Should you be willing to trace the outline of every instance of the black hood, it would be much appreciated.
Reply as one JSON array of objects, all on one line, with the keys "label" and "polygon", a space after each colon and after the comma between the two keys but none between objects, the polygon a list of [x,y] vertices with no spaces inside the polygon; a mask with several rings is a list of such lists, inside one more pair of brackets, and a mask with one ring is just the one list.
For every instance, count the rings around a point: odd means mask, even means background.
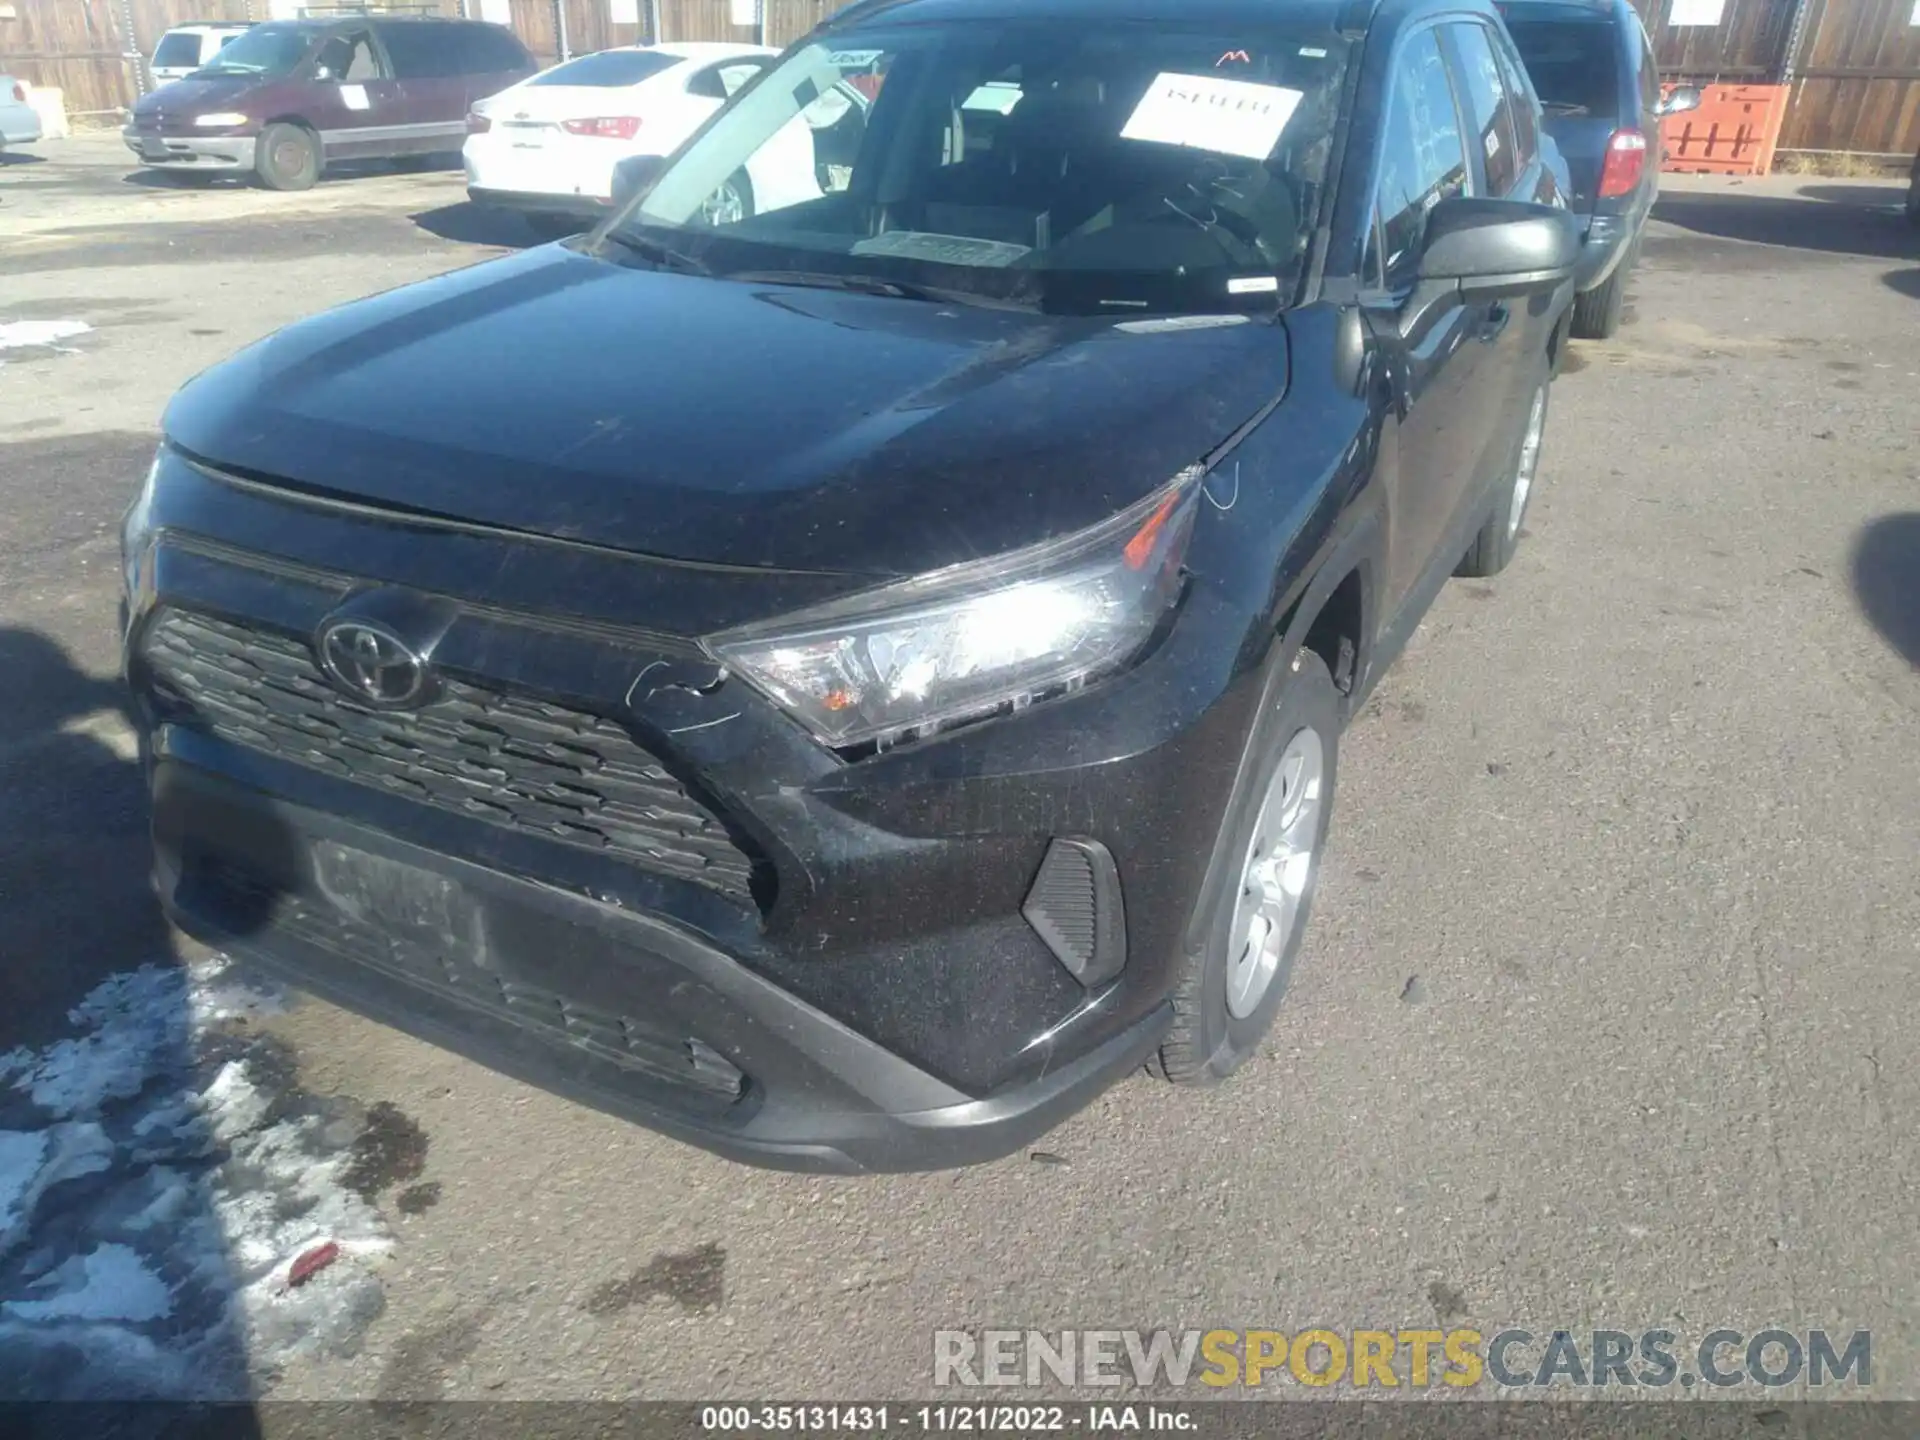
[{"label": "black hood", "polygon": [[638,269],[550,246],[358,302],[292,326],[191,382],[167,411],[167,435],[188,453],[241,472],[393,506],[678,559],[773,568],[892,574],[919,572],[1093,524],[1144,495],[1207,452],[1286,386],[1286,331],[1267,319],[1191,324],[1054,317],[834,291],[730,282]]}]

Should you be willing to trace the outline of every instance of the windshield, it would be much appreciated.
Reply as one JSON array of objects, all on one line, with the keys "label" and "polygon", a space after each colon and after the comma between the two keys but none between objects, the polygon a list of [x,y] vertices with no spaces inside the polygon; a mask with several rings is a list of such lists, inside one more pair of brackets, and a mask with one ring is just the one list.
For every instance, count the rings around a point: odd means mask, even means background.
[{"label": "windshield", "polygon": [[151,63],[156,67],[167,68],[193,67],[198,63],[201,45],[201,33],[175,31],[163,36],[156,49]]},{"label": "windshield", "polygon": [[547,85],[618,88],[634,85],[681,62],[675,57],[652,51],[630,49],[599,52],[560,65],[537,76],[528,83],[535,86]]},{"label": "windshield", "polygon": [[1610,19],[1590,11],[1550,5],[1520,4],[1501,7],[1507,26],[1544,105],[1587,112],[1598,117],[1612,117],[1619,107],[1617,61]]},{"label": "windshield", "polygon": [[307,27],[266,24],[247,31],[222,48],[213,60],[194,73],[198,76],[239,75],[283,76],[289,74],[306,55],[315,32]]},{"label": "windshield", "polygon": [[1076,21],[1032,19],[1000,23],[861,24],[829,31],[794,51],[747,89],[639,195],[595,233],[603,254],[626,245],[720,275],[800,273],[804,283],[876,282],[964,299],[1084,314],[1270,309],[1296,292],[1316,222],[1348,56],[1347,42],[1304,21],[1225,30],[1176,22],[1118,22],[1092,29]]}]

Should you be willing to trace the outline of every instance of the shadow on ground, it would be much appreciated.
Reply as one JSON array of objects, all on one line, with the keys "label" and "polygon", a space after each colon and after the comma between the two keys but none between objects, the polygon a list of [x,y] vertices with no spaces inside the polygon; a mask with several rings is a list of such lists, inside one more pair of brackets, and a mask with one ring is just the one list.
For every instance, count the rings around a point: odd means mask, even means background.
[{"label": "shadow on ground", "polygon": [[[218,187],[249,188],[256,184],[255,177],[248,172],[153,168],[142,165],[130,152],[127,163],[138,167],[121,177],[122,183],[142,188],[169,190],[213,189]],[[461,161],[456,152],[449,155],[430,155],[389,160],[368,160],[336,162],[327,166],[317,182],[321,189],[375,175],[401,173],[433,173],[457,168]]]},{"label": "shadow on ground", "polygon": [[1900,294],[1913,299],[1920,299],[1920,267],[1908,269],[1892,271],[1883,276],[1883,282],[1891,289]]},{"label": "shadow on ground", "polygon": [[1857,540],[1852,557],[1852,584],[1863,612],[1887,642],[1911,664],[1920,668],[1920,511],[1885,516],[1868,525]]},{"label": "shadow on ground", "polygon": [[1815,183],[1802,186],[1799,192],[1803,198],[1832,204],[1849,205],[1871,209],[1901,208],[1906,194],[1903,189],[1881,185],[1833,183]]},{"label": "shadow on ground", "polygon": [[522,249],[538,245],[567,234],[582,233],[592,226],[582,219],[576,227],[538,223],[519,213],[461,202],[416,213],[409,217],[420,228],[437,237],[457,243],[499,248]]},{"label": "shadow on ground", "polygon": [[[1903,193],[1895,187],[1809,186],[1795,196],[1763,195],[1739,191],[1664,191],[1656,205],[1653,218],[1699,236],[1818,252],[1897,259],[1910,257],[1920,250],[1920,238],[1897,209]],[[1878,198],[1871,202],[1820,199],[1820,191],[1858,192]]]},{"label": "shadow on ground", "polygon": [[26,166],[45,163],[46,157],[37,154],[13,150],[0,150],[0,168],[19,166]]},{"label": "shadow on ground", "polygon": [[151,962],[172,962],[169,934],[149,888],[146,795],[129,741],[121,685],[81,673],[52,639],[31,630],[0,626],[0,674],[7,676],[8,701],[0,714],[0,894],[0,952],[0,1047],[40,1041],[62,1024],[65,1013],[109,973]]}]

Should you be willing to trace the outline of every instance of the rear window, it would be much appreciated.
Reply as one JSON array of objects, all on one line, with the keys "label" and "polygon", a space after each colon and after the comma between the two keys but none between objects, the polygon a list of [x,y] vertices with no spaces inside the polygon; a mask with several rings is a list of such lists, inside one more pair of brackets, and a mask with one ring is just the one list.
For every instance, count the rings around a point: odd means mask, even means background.
[{"label": "rear window", "polygon": [[444,77],[486,72],[496,68],[484,51],[473,42],[468,32],[476,27],[404,20],[378,27],[396,76],[401,79]]},{"label": "rear window", "polygon": [[554,85],[617,88],[635,85],[680,63],[678,58],[647,50],[618,50],[600,52],[567,62],[545,72],[529,83],[536,85]]},{"label": "rear window", "polygon": [[197,32],[186,32],[174,31],[163,36],[155,52],[151,64],[162,68],[197,67],[200,61],[201,35]]},{"label": "rear window", "polygon": [[1543,105],[1551,109],[1583,111],[1598,116],[1612,116],[1619,109],[1617,44],[1609,18],[1589,10],[1546,4],[1515,4],[1499,6]]}]

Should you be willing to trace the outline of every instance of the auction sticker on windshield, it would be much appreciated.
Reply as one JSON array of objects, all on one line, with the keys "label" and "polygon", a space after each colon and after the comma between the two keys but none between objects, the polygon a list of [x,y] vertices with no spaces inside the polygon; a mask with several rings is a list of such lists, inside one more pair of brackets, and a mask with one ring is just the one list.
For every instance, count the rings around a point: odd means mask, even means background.
[{"label": "auction sticker on windshield", "polygon": [[1123,128],[1122,138],[1177,145],[1258,160],[1267,158],[1304,95],[1302,91],[1244,81],[1164,72],[1157,76]]}]

